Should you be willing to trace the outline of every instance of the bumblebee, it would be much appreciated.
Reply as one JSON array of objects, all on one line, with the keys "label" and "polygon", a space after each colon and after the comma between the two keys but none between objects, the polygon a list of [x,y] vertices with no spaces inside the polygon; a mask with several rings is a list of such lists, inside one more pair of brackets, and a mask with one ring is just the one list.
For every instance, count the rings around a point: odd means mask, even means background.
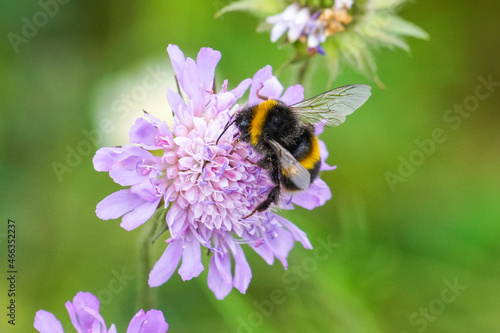
[{"label": "bumblebee", "polygon": [[259,204],[251,213],[242,219],[248,218],[256,212],[266,211],[272,203],[277,203],[282,189],[289,192],[301,191],[306,190],[318,176],[321,165],[319,143],[314,131],[314,125],[320,121],[327,126],[337,126],[343,123],[348,115],[364,104],[371,94],[369,86],[357,84],[339,87],[293,105],[287,105],[281,101],[267,98],[256,93],[264,101],[257,105],[244,107],[237,112],[233,121],[227,124],[216,143],[227,129],[234,123],[240,132],[239,140],[249,143],[255,150],[264,157],[256,163],[260,167],[268,171],[271,179],[275,185],[268,193],[267,199]]}]

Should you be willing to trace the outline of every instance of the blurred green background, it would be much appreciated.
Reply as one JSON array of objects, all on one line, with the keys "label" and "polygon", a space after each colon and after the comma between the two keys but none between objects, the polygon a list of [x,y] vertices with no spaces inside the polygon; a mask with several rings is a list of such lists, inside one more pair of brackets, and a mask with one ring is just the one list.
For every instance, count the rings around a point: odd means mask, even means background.
[{"label": "blurred green background", "polygon": [[[324,206],[312,211],[300,209],[282,213],[307,233],[316,251],[305,250],[298,244],[289,256],[289,274],[278,262],[269,267],[258,255],[245,248],[254,275],[246,296],[235,290],[223,301],[217,300],[206,285],[207,268],[197,279],[183,283],[177,273],[159,289],[157,308],[162,310],[173,332],[500,332],[500,176],[500,116],[498,112],[500,91],[498,84],[467,118],[444,120],[449,108],[471,102],[482,77],[499,83],[498,1],[424,1],[413,2],[402,8],[401,16],[425,29],[431,37],[430,41],[410,40],[411,53],[381,49],[377,54],[378,73],[387,88],[383,90],[353,70],[345,68],[333,84],[367,83],[373,87],[371,100],[341,127],[328,130],[322,136],[330,150],[329,164],[337,164],[339,169],[321,175],[330,186],[334,197]],[[222,52],[217,78],[228,78],[230,88],[268,63],[277,69],[289,56],[290,49],[278,49],[269,42],[269,33],[255,33],[258,20],[244,13],[230,13],[215,21],[213,15],[226,1],[71,1],[60,5],[56,14],[30,38],[13,48],[7,35],[11,32],[20,35],[24,22],[42,9],[37,1],[3,1],[0,24],[2,43],[0,51],[1,149],[1,180],[0,277],[7,271],[6,244],[7,218],[17,221],[17,319],[15,327],[8,325],[5,310],[8,303],[5,277],[0,283],[0,332],[30,332],[36,310],[43,309],[53,312],[72,333],[64,303],[81,290],[92,292],[101,298],[101,312],[108,325],[114,322],[122,333],[136,312],[137,270],[136,240],[141,230],[127,232],[119,227],[119,220],[101,221],[94,215],[95,205],[104,197],[120,188],[106,174],[94,171],[91,160],[98,145],[84,146],[85,133],[95,131],[120,94],[129,94],[145,75],[144,66],[171,66],[165,49],[169,42],[179,45],[187,56],[195,57],[200,47],[209,46]],[[446,138],[427,157],[415,142],[428,142],[436,128],[441,128]],[[391,186],[387,180],[388,171],[398,176],[401,161],[411,159],[420,164]],[[67,164],[68,149],[84,151],[58,179],[52,163]],[[315,76],[306,97],[325,91],[327,77]],[[315,255],[327,240],[334,243],[329,254],[316,261]],[[156,259],[165,250],[163,241],[152,246]],[[292,79],[284,80],[285,85],[295,84]]]}]

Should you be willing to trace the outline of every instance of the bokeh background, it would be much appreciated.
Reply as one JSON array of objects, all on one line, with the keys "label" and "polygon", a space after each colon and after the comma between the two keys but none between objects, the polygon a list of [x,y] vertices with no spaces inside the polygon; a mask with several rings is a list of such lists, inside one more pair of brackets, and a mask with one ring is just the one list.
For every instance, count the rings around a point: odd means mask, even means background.
[{"label": "bokeh background", "polygon": [[[447,122],[443,117],[455,106],[470,101],[480,83],[478,76],[499,82],[498,1],[420,1],[411,2],[402,8],[401,16],[427,30],[431,40],[408,40],[412,53],[380,49],[376,58],[385,91],[352,69],[344,69],[333,85],[364,83],[374,86],[372,99],[343,125],[322,134],[330,149],[329,163],[338,165],[338,169],[321,175],[332,188],[333,198],[326,205],[311,212],[303,209],[282,213],[306,232],[317,251],[322,251],[324,241],[334,244],[318,260],[314,252],[297,245],[289,256],[290,272],[287,276],[279,263],[269,266],[247,247],[246,253],[254,274],[246,296],[234,290],[224,301],[217,300],[206,285],[207,269],[196,279],[183,283],[177,273],[157,290],[157,308],[163,311],[172,332],[500,332],[500,145],[499,85],[493,87],[488,98],[481,100],[470,116]],[[130,1],[105,0],[99,1],[70,1],[60,5],[56,14],[27,41],[13,47],[7,35],[12,32],[20,35],[24,22],[42,9],[36,1],[3,1],[0,16],[1,43],[0,56],[1,145],[0,322],[0,332],[30,332],[36,310],[43,309],[53,312],[72,333],[64,303],[81,290],[92,292],[101,298],[101,312],[108,324],[115,323],[122,333],[138,309],[138,286],[136,241],[142,230],[127,232],[119,227],[119,220],[101,221],[94,215],[95,205],[104,197],[120,188],[106,174],[94,171],[91,160],[100,145],[123,144],[118,126],[129,127],[143,107],[158,113],[168,112],[166,101],[160,97],[172,80],[164,76],[158,83],[159,94],[152,91],[126,105],[126,98],[151,70],[169,72],[170,64],[165,50],[168,43],[178,44],[189,57],[195,57],[200,47],[209,46],[222,52],[217,77],[228,78],[231,88],[267,64],[276,68],[290,57],[290,49],[278,49],[269,42],[269,33],[256,33],[257,19],[244,13],[230,13],[217,20],[212,17],[227,1]],[[15,327],[7,324],[6,242],[7,218],[17,221],[17,319]],[[397,175],[402,161],[419,156],[416,140],[429,142],[435,129],[441,129],[447,138],[393,186],[387,180],[387,171]],[[102,126],[102,119],[112,120],[113,130],[95,144],[82,144]],[[326,90],[327,77],[316,73],[305,96],[311,96]],[[152,250],[156,259],[164,251],[164,242],[157,242]],[[54,170],[54,162],[69,167],[59,177]],[[128,107],[127,117],[114,118],[118,107]],[[71,150],[79,149],[79,157],[67,160]],[[294,84],[292,76],[284,79],[284,85]]]}]

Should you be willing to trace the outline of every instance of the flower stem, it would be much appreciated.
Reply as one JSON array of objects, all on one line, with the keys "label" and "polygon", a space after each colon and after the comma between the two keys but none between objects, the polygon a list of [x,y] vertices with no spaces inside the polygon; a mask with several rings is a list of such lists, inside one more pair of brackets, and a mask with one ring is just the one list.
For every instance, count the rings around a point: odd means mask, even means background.
[{"label": "flower stem", "polygon": [[156,230],[156,222],[150,220],[149,223],[145,223],[137,240],[138,262],[138,281],[137,292],[138,294],[136,300],[138,308],[146,311],[153,308],[156,308],[157,300],[156,294],[148,284],[149,274],[152,268],[151,259],[152,240]]},{"label": "flower stem", "polygon": [[275,71],[275,75],[276,77],[280,77],[281,73],[293,63],[294,59],[295,58],[291,58],[286,61]]},{"label": "flower stem", "polygon": [[311,58],[307,58],[303,60],[298,72],[298,76],[297,81],[298,82],[303,85],[304,85],[305,78],[309,64],[309,59]]}]

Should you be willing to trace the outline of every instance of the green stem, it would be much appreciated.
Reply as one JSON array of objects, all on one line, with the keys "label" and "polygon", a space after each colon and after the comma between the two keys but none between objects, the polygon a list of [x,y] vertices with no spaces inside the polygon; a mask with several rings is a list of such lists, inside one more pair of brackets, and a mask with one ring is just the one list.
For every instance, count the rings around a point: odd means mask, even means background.
[{"label": "green stem", "polygon": [[308,57],[303,60],[301,65],[299,69],[297,80],[303,87],[304,85],[305,78],[309,64],[310,58]]},{"label": "green stem", "polygon": [[274,74],[276,77],[280,77],[280,75],[283,71],[284,70],[293,63],[294,59],[295,58],[291,58],[286,61],[276,70]]},{"label": "green stem", "polygon": [[150,223],[145,223],[137,240],[138,260],[138,284],[137,289],[138,295],[136,300],[138,308],[147,311],[152,308],[156,308],[157,300],[156,294],[148,284],[149,274],[152,268],[151,259],[152,242],[155,232],[156,223],[153,221],[147,221]]}]

